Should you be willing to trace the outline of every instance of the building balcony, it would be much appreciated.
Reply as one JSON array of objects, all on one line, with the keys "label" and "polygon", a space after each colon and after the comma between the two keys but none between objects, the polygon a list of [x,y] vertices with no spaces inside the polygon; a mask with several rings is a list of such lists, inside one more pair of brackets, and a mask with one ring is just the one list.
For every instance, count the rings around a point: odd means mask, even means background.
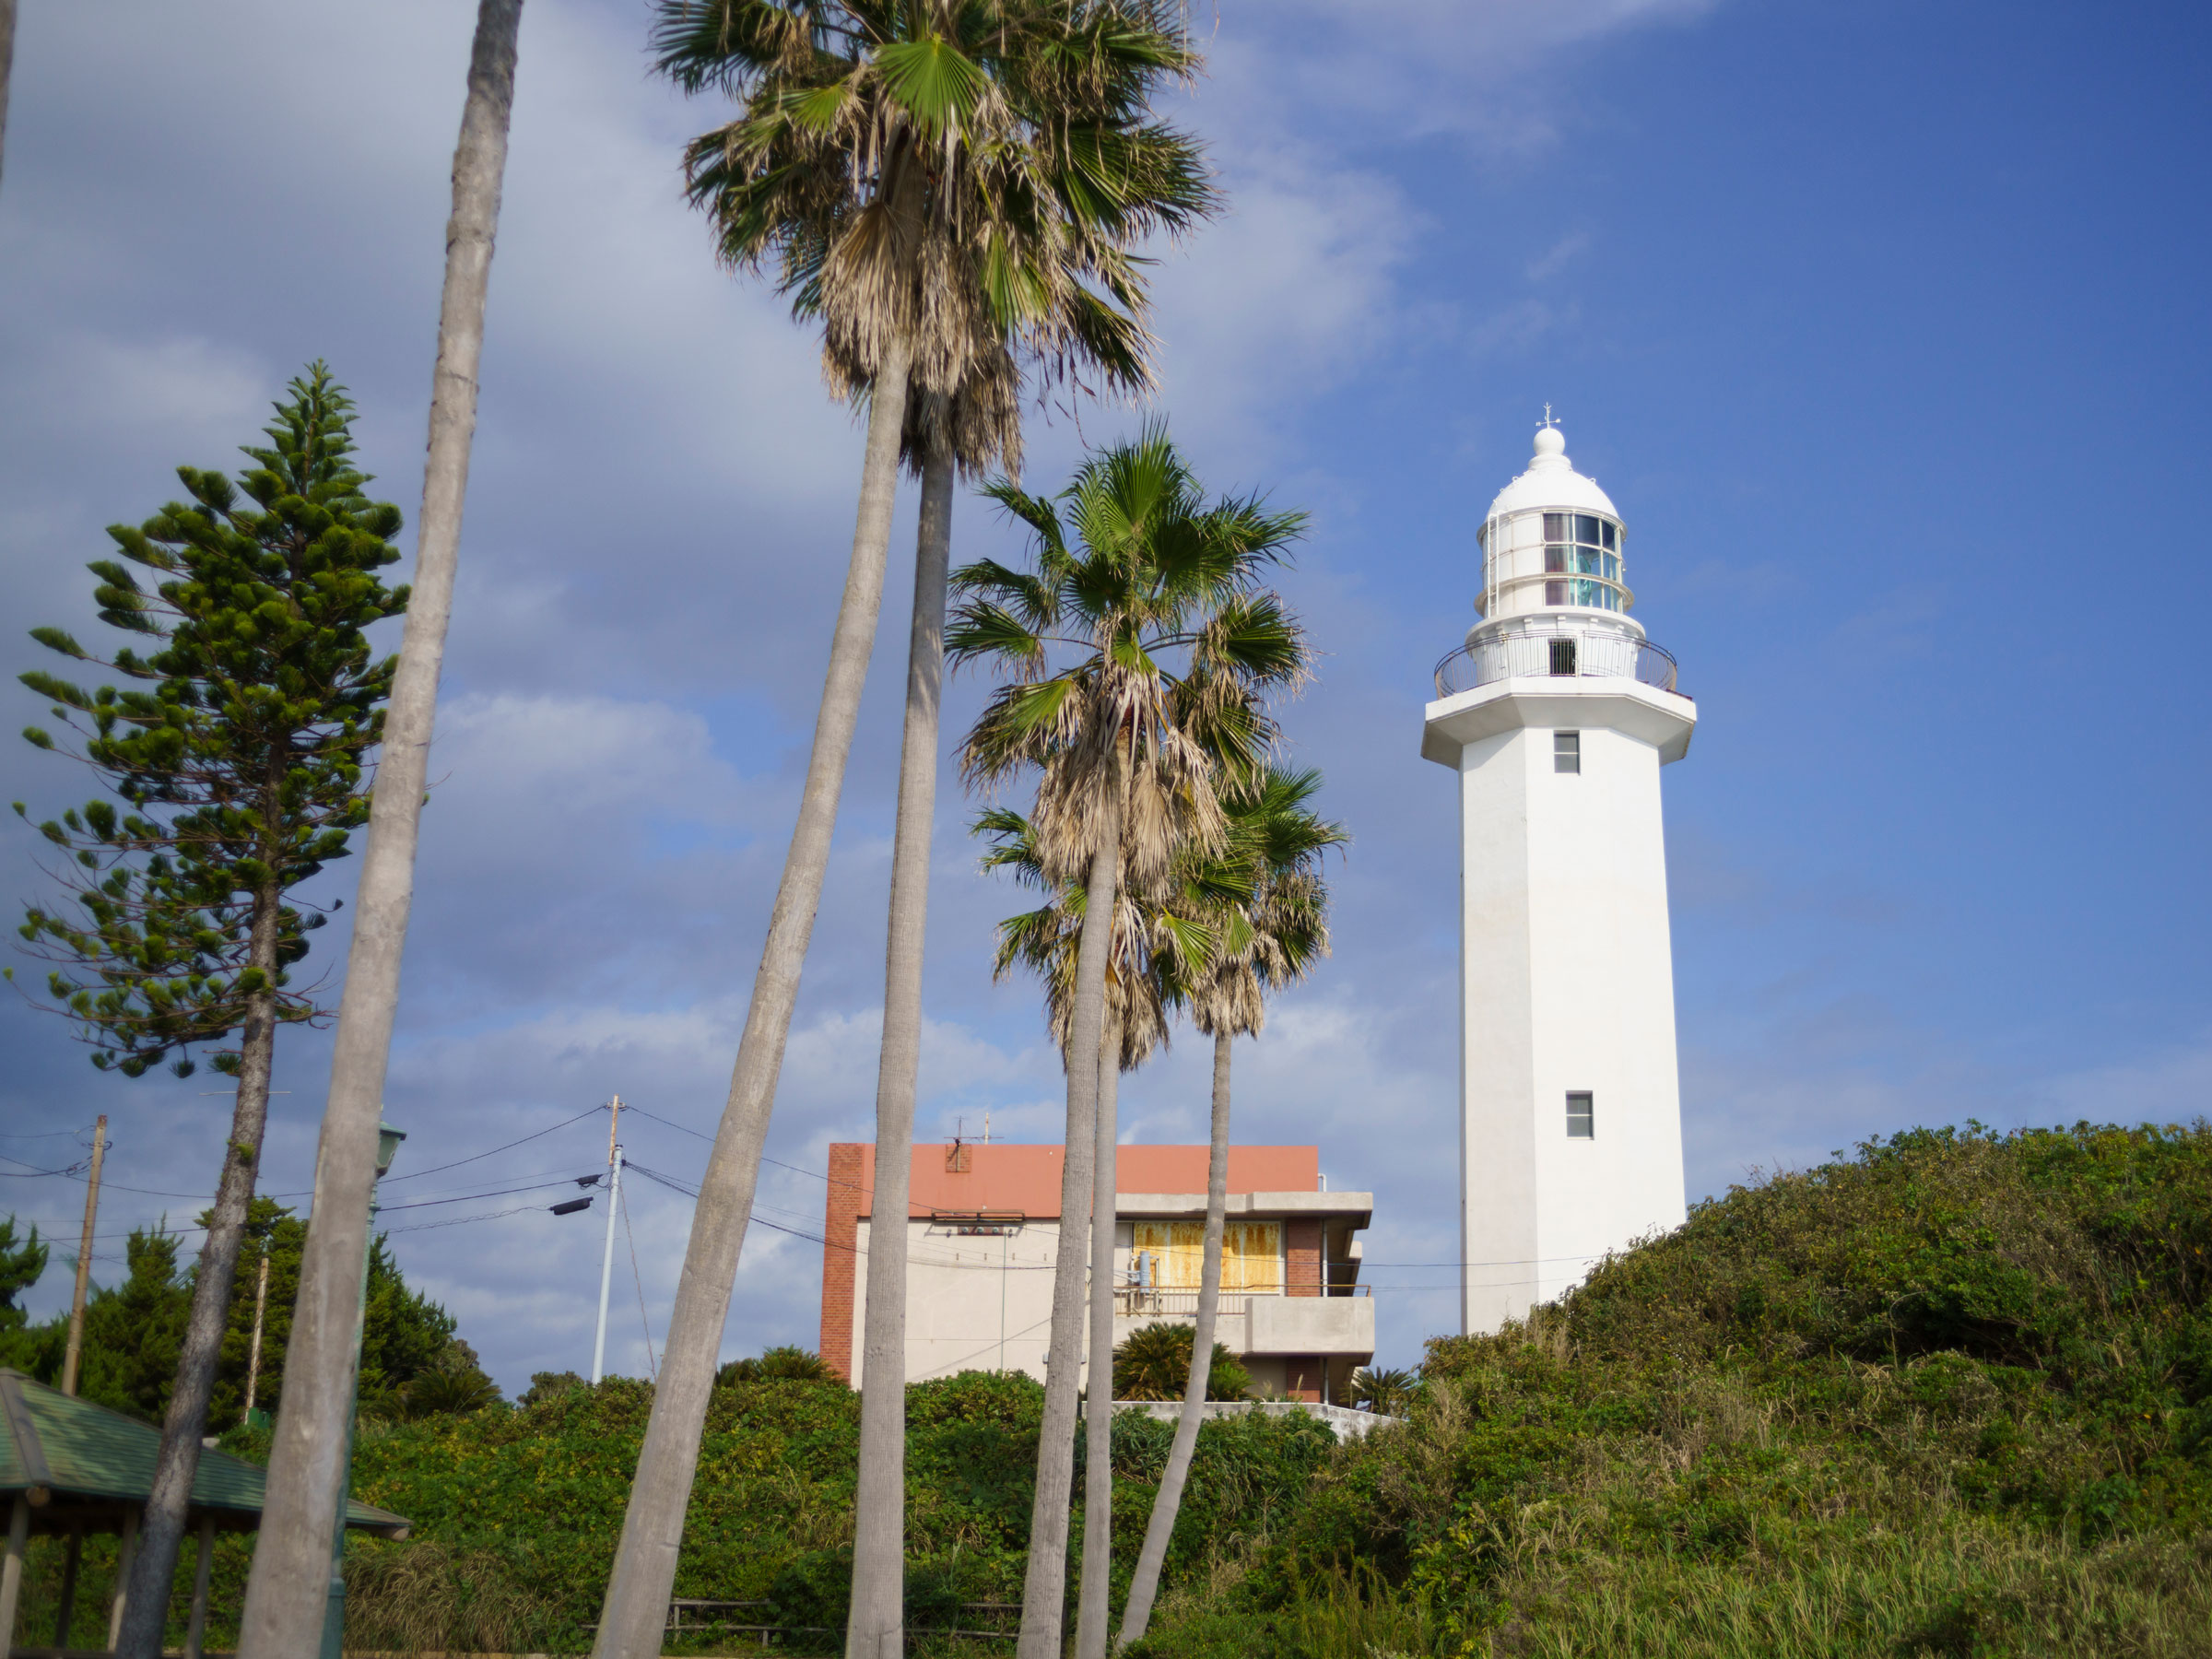
[{"label": "building balcony", "polygon": [[1434,670],[1435,695],[1441,700],[1509,678],[1626,678],[1660,690],[1677,693],[1676,661],[1665,648],[1636,635],[1610,629],[1570,631],[1563,629],[1489,633],[1441,658]]},{"label": "building balcony", "polygon": [[[1300,1356],[1351,1359],[1364,1364],[1374,1353],[1374,1304],[1365,1287],[1355,1287],[1348,1292],[1322,1296],[1224,1293],[1218,1298],[1216,1339],[1240,1359],[1259,1356]],[[1135,1331],[1151,1324],[1195,1324],[1197,1291],[1129,1288],[1116,1291],[1114,1339],[1117,1346]]]}]

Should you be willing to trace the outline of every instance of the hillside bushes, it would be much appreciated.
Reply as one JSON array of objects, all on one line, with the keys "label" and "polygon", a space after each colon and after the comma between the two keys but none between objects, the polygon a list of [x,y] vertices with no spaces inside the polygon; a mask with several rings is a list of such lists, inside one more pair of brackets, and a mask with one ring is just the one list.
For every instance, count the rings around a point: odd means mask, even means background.
[{"label": "hillside bushes", "polygon": [[1914,1132],[1861,1147],[1858,1156],[1701,1204],[1676,1234],[1610,1261],[1560,1304],[1495,1337],[1432,1341],[1412,1422],[1337,1453],[1318,1474],[1294,1523],[1225,1596],[1171,1606],[1142,1655],[1331,1653],[1322,1590],[1404,1628],[1382,1651],[1547,1654],[2198,1653],[2212,1652],[2212,1133],[2193,1129]]},{"label": "hillside bushes", "polygon": [[[356,1495],[410,1518],[414,1535],[396,1545],[359,1539],[348,1548],[349,1647],[582,1652],[600,1604],[651,1400],[649,1384],[618,1378],[594,1388],[553,1378],[522,1405],[464,1417],[366,1424],[356,1450]],[[849,1591],[859,1397],[838,1383],[737,1376],[713,1394],[675,1590],[677,1597],[750,1602],[742,1622],[781,1627],[785,1652],[833,1652]],[[909,1388],[909,1621],[930,1653],[929,1632],[979,1622],[964,1604],[1019,1601],[1042,1389],[1024,1374],[974,1372]],[[1313,1419],[1251,1417],[1206,1425],[1169,1559],[1170,1583],[1227,1582],[1288,1523],[1335,1438]],[[1114,1424],[1119,1594],[1135,1559],[1173,1426],[1130,1415]],[[215,1638],[222,1641],[237,1609],[218,1594]],[[264,1441],[241,1436],[236,1448],[253,1454]],[[988,1651],[945,1641],[946,1653]]]},{"label": "hillside bushes", "polygon": [[[1682,1230],[1608,1262],[1576,1294],[1495,1337],[1432,1341],[1405,1424],[1343,1448],[1312,1418],[1241,1417],[1205,1426],[1151,1636],[1128,1659],[1389,1659],[1411,1653],[1749,1659],[1754,1655],[2212,1655],[2212,1130],[2082,1128],[2060,1133],[1913,1132],[1698,1206]],[[652,1394],[643,1382],[545,1377],[518,1407],[364,1428],[356,1491],[414,1520],[412,1541],[355,1544],[348,1559],[354,1645],[580,1652],[600,1601]],[[753,1602],[745,1621],[782,1628],[783,1652],[834,1652],[848,1584],[858,1399],[840,1384],[771,1377],[759,1364],[715,1391],[677,1584],[678,1596]],[[910,1389],[910,1621],[919,1654],[986,1654],[997,1647],[930,1633],[979,1626],[974,1604],[1018,1600],[1041,1390],[1023,1375],[972,1373]],[[1173,1426],[1132,1415],[1115,1423],[1116,1558],[1133,1563]],[[213,1644],[227,1641],[245,1557],[224,1543]],[[34,1553],[30,1604],[50,1604],[52,1558]],[[104,1582],[105,1545],[89,1552],[88,1581]]]}]

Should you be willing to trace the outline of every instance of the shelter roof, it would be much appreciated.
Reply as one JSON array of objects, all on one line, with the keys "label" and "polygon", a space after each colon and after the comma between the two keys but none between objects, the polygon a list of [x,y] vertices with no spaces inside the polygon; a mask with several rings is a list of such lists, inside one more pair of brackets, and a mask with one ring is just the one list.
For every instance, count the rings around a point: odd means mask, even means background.
[{"label": "shelter roof", "polygon": [[[161,1437],[157,1429],[94,1402],[68,1395],[15,1371],[0,1367],[0,1495],[29,1494],[41,1531],[57,1522],[79,1518],[94,1525],[147,1500]],[[218,1525],[243,1529],[257,1525],[265,1497],[265,1470],[211,1446],[201,1452],[192,1494],[191,1509],[213,1513]],[[404,1536],[409,1523],[398,1515],[355,1500],[348,1505],[347,1525],[389,1536]]]}]

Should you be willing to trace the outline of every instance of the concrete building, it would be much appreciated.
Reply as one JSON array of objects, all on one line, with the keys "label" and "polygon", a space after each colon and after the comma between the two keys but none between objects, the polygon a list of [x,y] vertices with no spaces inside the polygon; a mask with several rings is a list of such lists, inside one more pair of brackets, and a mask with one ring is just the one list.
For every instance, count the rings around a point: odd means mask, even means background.
[{"label": "concrete building", "polygon": [[1676,664],[1630,615],[1623,522],[1608,496],[1568,461],[1562,434],[1547,419],[1529,466],[1495,498],[1479,535],[1478,622],[1437,669],[1421,753],[1458,773],[1462,831],[1462,1129],[1460,1149],[1463,1322],[1467,1332],[1488,1332],[1574,1286],[1604,1254],[1685,1219],[1685,1194],[1659,769],[1688,753],[1696,708],[1676,689]]},{"label": "concrete building", "polygon": [[[973,1370],[1019,1370],[1045,1377],[1064,1154],[1061,1146],[955,1143],[913,1147],[908,1218],[907,1371],[913,1382]],[[1371,1222],[1371,1194],[1325,1191],[1315,1147],[1231,1147],[1218,1339],[1239,1358],[1264,1393],[1316,1402],[1343,1400],[1351,1371],[1371,1360],[1374,1346],[1373,1303],[1359,1282],[1361,1230]],[[1116,1343],[1150,1323],[1194,1324],[1200,1278],[1208,1148],[1203,1146],[1122,1146],[1117,1158]],[[876,1147],[839,1143],[829,1149],[820,1352],[853,1386],[862,1386],[861,1363]]]}]

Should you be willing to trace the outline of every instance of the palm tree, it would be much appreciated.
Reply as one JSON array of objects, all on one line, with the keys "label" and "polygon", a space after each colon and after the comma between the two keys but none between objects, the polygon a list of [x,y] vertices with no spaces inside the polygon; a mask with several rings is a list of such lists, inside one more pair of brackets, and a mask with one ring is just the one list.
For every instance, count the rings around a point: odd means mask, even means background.
[{"label": "palm tree", "polygon": [[416,848],[454,575],[476,412],[488,272],[496,232],[512,107],[522,0],[480,0],[456,155],[417,562],[372,804],[314,1181],[315,1210],[304,1249],[284,1390],[237,1649],[243,1659],[295,1659],[320,1644],[349,1433],[356,1351],[383,1090],[412,893]]},{"label": "palm tree", "polygon": [[[1138,241],[1181,229],[1213,207],[1193,141],[1146,118],[1153,88],[1196,66],[1179,18],[1160,0],[1116,0],[1073,9],[1056,0],[661,0],[654,39],[660,68],[688,91],[726,90],[742,101],[738,118],[695,141],[686,155],[692,199],[711,213],[724,262],[748,271],[772,265],[798,315],[820,319],[832,388],[870,402],[869,429],[853,556],[800,811],[715,1146],[704,1177],[653,1408],[600,1628],[599,1653],[656,1653],[713,1371],[876,628],[902,430],[924,474],[879,1092],[877,1213],[903,1214],[920,1026],[920,983],[953,472],[1018,454],[1019,354],[1049,382],[1084,369],[1127,389],[1148,383]],[[902,1653],[904,1230],[878,1229],[864,1363],[864,1439],[850,1651]]]},{"label": "palm tree", "polygon": [[[1206,503],[1200,485],[1161,427],[1090,457],[1056,500],[1030,496],[1005,481],[988,492],[1035,535],[1035,569],[1019,571],[988,559],[964,568],[954,581],[963,598],[947,642],[953,662],[990,661],[1007,676],[962,744],[963,771],[971,787],[994,788],[1031,766],[1041,773],[1033,818],[1036,855],[1045,879],[1086,889],[1064,1047],[1068,1079],[1065,1153],[1048,1377],[1018,1652],[1021,1659],[1052,1659],[1059,1651],[1086,1263],[1066,1225],[1095,1199],[1093,1250],[1111,1255],[1113,1144],[1101,1131],[1100,1083],[1119,1069],[1092,1060],[1120,1051],[1106,1044],[1111,921],[1124,887],[1145,892],[1163,880],[1187,848],[1218,843],[1225,826],[1216,790],[1253,775],[1276,735],[1264,700],[1301,685],[1310,659],[1300,626],[1259,579],[1303,530],[1303,514],[1269,512],[1256,497]],[[1087,1533],[1084,1636],[1103,1651],[1105,1573],[1090,1568],[1110,1535],[1104,1525]],[[1106,1481],[1090,1490],[1088,1514],[1102,1514],[1112,1487]],[[1101,1273],[1092,1294],[1105,1300],[1110,1348],[1112,1282]]]},{"label": "palm tree", "polygon": [[[1115,896],[1109,942],[1092,1147],[1091,1234],[1088,1262],[1092,1356],[1113,1351],[1112,1336],[1118,1075],[1140,1065],[1169,1041],[1165,984],[1202,974],[1213,946],[1207,930],[1152,895],[1126,886]],[[1072,1066],[1071,1039],[1088,892],[1084,886],[1063,881],[1045,906],[1002,921],[994,978],[1003,978],[1017,964],[1033,971],[1046,985],[1048,1024]],[[1120,1391],[1093,1371],[1086,1395],[1087,1441],[1085,1583],[1103,1582],[1112,1563],[1091,1539],[1110,1539],[1112,1403]],[[998,841],[982,866],[1011,871],[1024,884],[1051,890],[1031,820],[1004,808],[980,814],[975,829]],[[1065,1238],[1075,1219],[1063,1213],[1060,1236]]]},{"label": "palm tree", "polygon": [[1403,1416],[1409,1410],[1420,1389],[1420,1378],[1414,1372],[1399,1369],[1374,1370],[1363,1368],[1354,1372],[1350,1380],[1350,1392],[1353,1402],[1374,1413],[1391,1417]]},{"label": "palm tree", "polygon": [[0,0],[0,155],[4,155],[4,147],[14,43],[17,6],[17,0]]},{"label": "palm tree", "polygon": [[1175,1433],[1124,1607],[1120,1641],[1124,1644],[1144,1635],[1193,1456],[1207,1392],[1220,1286],[1230,1130],[1231,1041],[1236,1034],[1256,1034],[1264,1024],[1265,994],[1302,978],[1328,949],[1326,888],[1319,868],[1324,852],[1348,841],[1341,826],[1320,818],[1307,806],[1321,784],[1318,771],[1286,772],[1268,769],[1252,788],[1225,802],[1231,824],[1225,848],[1189,872],[1189,885],[1210,897],[1215,949],[1199,974],[1182,987],[1198,1030],[1214,1037],[1213,1098],[1205,1243],[1193,1362]]},{"label": "palm tree", "polygon": [[[1193,1327],[1176,1323],[1159,1322],[1139,1327],[1113,1350],[1113,1395],[1118,1399],[1167,1400],[1187,1387],[1195,1344]],[[1214,1344],[1208,1359],[1206,1385],[1208,1399],[1232,1401],[1246,1399],[1253,1385],[1249,1374],[1222,1344]]]}]

